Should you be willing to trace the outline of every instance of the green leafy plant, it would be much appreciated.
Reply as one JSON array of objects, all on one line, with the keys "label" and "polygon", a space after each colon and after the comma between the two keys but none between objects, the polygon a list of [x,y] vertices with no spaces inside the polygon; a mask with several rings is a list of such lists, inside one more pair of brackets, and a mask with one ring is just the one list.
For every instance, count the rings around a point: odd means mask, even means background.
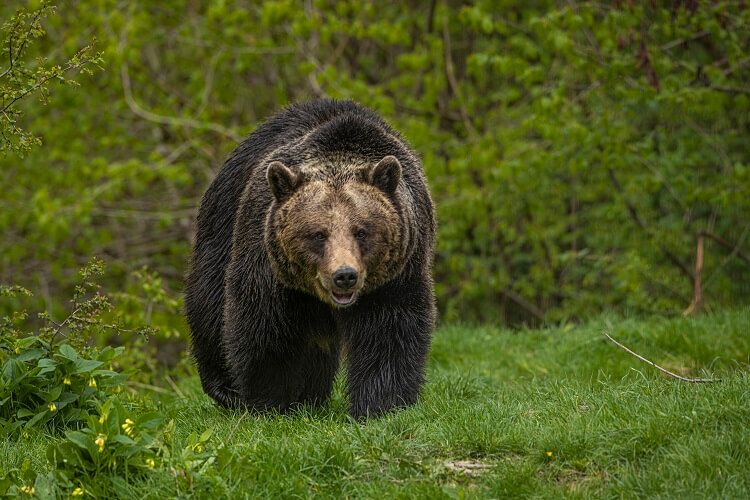
[{"label": "green leafy plant", "polygon": [[65,427],[85,419],[96,402],[105,398],[107,394],[118,390],[126,375],[100,367],[118,356],[123,348],[106,348],[92,357],[83,357],[67,343],[50,344],[37,337],[27,337],[9,342],[4,338],[0,339],[0,348],[3,352],[3,368],[0,385],[0,435],[12,434],[21,427],[25,429],[49,423],[53,427]]},{"label": "green leafy plant", "polygon": [[170,420],[166,425],[160,413],[153,411],[140,412],[135,408],[129,409],[116,398],[112,398],[103,405],[98,416],[89,416],[87,427],[79,431],[67,431],[65,441],[50,446],[47,451],[47,459],[54,469],[53,475],[57,483],[64,486],[66,492],[76,491],[97,496],[113,492],[126,496],[129,483],[154,469],[169,468],[177,481],[189,488],[195,478],[208,474],[217,457],[217,450],[210,446],[212,430],[208,429],[200,434],[192,431],[183,447],[176,448],[173,442],[174,421]]},{"label": "green leafy plant", "polygon": [[[181,315],[182,301],[171,292],[165,288],[164,280],[158,272],[150,270],[146,265],[130,274],[136,282],[126,291],[113,293],[112,297],[118,301],[118,310],[121,314],[123,325],[135,327],[141,325],[149,325],[152,329],[154,335],[160,339],[181,338],[184,334],[179,327],[183,327]],[[176,317],[180,321],[175,324]]]},{"label": "green leafy plant", "polygon": [[17,497],[54,498],[58,489],[51,474],[44,475],[38,473],[30,466],[29,462],[24,462],[22,469],[13,469],[0,476],[0,497],[19,498]]},{"label": "green leafy plant", "polygon": [[[215,450],[208,446],[209,441],[213,433],[212,429],[207,429],[200,434],[194,431],[189,434],[186,446],[179,450],[179,454],[172,455],[167,451],[164,458],[171,458],[174,467],[178,467],[183,477],[187,473],[197,471],[202,471],[213,463],[216,455]],[[170,426],[173,427],[173,422],[169,422],[168,431]]]},{"label": "green leafy plant", "polygon": [[25,53],[33,42],[47,34],[41,22],[54,11],[55,7],[47,1],[42,1],[38,8],[29,10],[21,8],[0,27],[0,60],[8,63],[4,70],[0,71],[0,154],[9,151],[21,154],[27,153],[33,145],[42,143],[39,138],[21,129],[17,123],[23,114],[17,103],[30,95],[37,94],[42,102],[48,104],[50,97],[50,86],[54,83],[77,86],[78,82],[65,76],[72,72],[81,72],[92,74],[92,69],[99,67],[102,62],[100,55],[94,51],[91,44],[83,46],[63,64],[47,64],[43,58],[39,59],[35,65],[27,66],[25,59]]},{"label": "green leafy plant", "polygon": [[89,415],[86,428],[76,431],[66,431],[65,440],[49,447],[47,453],[48,460],[54,468],[53,474],[56,480],[70,490],[96,496],[112,490],[122,493],[126,490],[128,481],[143,475],[161,463],[159,454],[160,442],[159,438],[162,427],[163,418],[158,412],[147,412],[141,413],[127,408],[115,397],[105,402],[99,410],[99,415]]},{"label": "green leafy plant", "polygon": [[[39,314],[42,324],[38,332],[28,333],[23,331],[22,325],[27,316],[26,311],[17,311],[0,321],[0,435],[10,435],[21,429],[26,430],[47,425],[53,430],[67,427],[86,420],[92,411],[110,396],[121,391],[121,386],[128,376],[112,369],[125,348],[107,346],[101,349],[92,345],[92,340],[106,332],[119,333],[125,331],[119,322],[108,323],[105,319],[113,307],[108,297],[100,293],[96,278],[103,274],[104,264],[95,258],[80,273],[80,282],[76,285],[72,303],[72,310],[64,320],[56,323],[47,312]],[[29,296],[30,292],[20,287],[1,287],[0,294],[5,297]],[[128,333],[148,334],[153,330],[145,327],[137,330],[127,330]]]}]

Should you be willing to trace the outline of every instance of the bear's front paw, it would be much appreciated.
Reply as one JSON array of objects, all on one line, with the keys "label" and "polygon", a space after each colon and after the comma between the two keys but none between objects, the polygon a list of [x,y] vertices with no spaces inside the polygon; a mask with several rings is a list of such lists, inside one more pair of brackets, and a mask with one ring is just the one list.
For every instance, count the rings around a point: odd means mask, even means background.
[{"label": "bear's front paw", "polygon": [[213,387],[205,392],[216,401],[220,406],[231,409],[239,407],[241,402],[238,394],[234,389],[222,387]]},{"label": "bear's front paw", "polygon": [[390,395],[383,397],[363,397],[350,401],[349,412],[355,419],[360,420],[371,417],[377,417],[392,410],[403,408],[413,405],[416,401],[417,397]]}]

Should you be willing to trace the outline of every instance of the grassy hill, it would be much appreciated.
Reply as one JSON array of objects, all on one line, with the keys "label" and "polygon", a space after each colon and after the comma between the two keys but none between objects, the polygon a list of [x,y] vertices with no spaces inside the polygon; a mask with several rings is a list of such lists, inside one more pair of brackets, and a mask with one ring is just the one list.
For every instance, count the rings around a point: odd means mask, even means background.
[{"label": "grassy hill", "polygon": [[[348,419],[342,380],[329,407],[321,409],[304,408],[287,415],[257,416],[217,409],[202,392],[196,376],[185,376],[165,392],[153,392],[156,408],[174,423],[168,432],[181,452],[141,479],[121,484],[120,495],[144,498],[182,496],[224,498],[318,497],[353,498],[366,497],[475,498],[534,496],[642,496],[747,498],[750,494],[750,308],[691,319],[632,319],[604,318],[580,326],[568,325],[540,330],[508,331],[489,326],[446,325],[436,333],[425,392],[418,406],[361,424]],[[26,466],[43,472],[49,469],[44,450],[58,438],[36,433],[0,445],[0,462],[9,468]],[[720,383],[690,384],[666,377],[604,339],[604,331],[659,365],[683,375],[719,377]]]}]

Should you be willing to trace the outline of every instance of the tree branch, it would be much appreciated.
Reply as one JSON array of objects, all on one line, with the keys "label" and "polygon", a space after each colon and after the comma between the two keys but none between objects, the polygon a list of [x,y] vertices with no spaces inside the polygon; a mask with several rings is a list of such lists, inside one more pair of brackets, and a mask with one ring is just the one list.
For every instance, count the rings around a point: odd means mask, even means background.
[{"label": "tree branch", "polygon": [[133,113],[142,118],[152,122],[163,124],[171,126],[192,128],[197,129],[208,129],[221,135],[229,138],[238,143],[243,141],[244,137],[221,125],[210,122],[201,122],[197,120],[189,118],[172,117],[160,115],[147,110],[140,106],[135,100],[132,93],[132,87],[127,64],[124,61],[121,67],[121,77],[126,103]]},{"label": "tree branch", "polygon": [[695,274],[693,298],[689,306],[682,314],[686,316],[691,314],[701,312],[703,305],[703,295],[701,285],[701,276],[703,267],[704,255],[704,235],[698,233],[697,244],[695,266]]},{"label": "tree branch", "polygon": [[715,241],[726,248],[732,251],[731,255],[739,257],[742,260],[750,267],[750,258],[738,249],[744,240],[744,234],[740,239],[737,245],[734,245],[728,241],[708,231],[704,230],[699,233]]},{"label": "tree branch", "polygon": [[[658,246],[670,261],[690,280],[691,284],[694,283],[694,275],[684,263],[670,250],[663,244],[659,242]],[[640,217],[635,207],[623,194],[623,200],[631,216],[636,223],[648,236],[653,238],[653,234]],[[618,192],[623,193],[623,188],[612,169],[607,169],[609,176]]]},{"label": "tree branch", "polygon": [[447,19],[443,19],[443,38],[444,58],[446,75],[449,85],[458,105],[460,114],[469,134],[476,135],[476,130],[473,125],[464,106],[463,100],[455,77],[451,49],[450,33],[448,27]]},{"label": "tree branch", "polygon": [[545,321],[544,320],[544,312],[534,304],[527,300],[517,293],[511,289],[507,288],[500,289],[500,293],[506,296],[515,302],[524,309],[529,312],[541,322]]},{"label": "tree branch", "polygon": [[622,349],[644,362],[652,366],[666,374],[681,381],[692,383],[709,383],[720,382],[721,379],[688,378],[676,374],[650,361],[644,357],[636,353],[614,339],[609,335],[605,333],[605,335],[609,340]]}]

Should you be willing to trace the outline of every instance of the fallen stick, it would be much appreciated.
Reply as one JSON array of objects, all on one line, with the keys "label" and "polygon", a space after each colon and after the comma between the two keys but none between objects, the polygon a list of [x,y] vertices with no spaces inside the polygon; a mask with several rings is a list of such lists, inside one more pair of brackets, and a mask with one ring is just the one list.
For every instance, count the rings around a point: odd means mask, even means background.
[{"label": "fallen stick", "polygon": [[225,448],[231,439],[242,421],[249,413],[247,409],[243,413],[238,420],[227,438],[224,443]]},{"label": "fallen stick", "polygon": [[656,364],[636,353],[617,341],[609,335],[605,333],[605,336],[616,345],[630,354],[670,376],[682,381],[690,383],[709,383],[720,382],[721,379],[690,378],[687,378],[674,373]]}]

